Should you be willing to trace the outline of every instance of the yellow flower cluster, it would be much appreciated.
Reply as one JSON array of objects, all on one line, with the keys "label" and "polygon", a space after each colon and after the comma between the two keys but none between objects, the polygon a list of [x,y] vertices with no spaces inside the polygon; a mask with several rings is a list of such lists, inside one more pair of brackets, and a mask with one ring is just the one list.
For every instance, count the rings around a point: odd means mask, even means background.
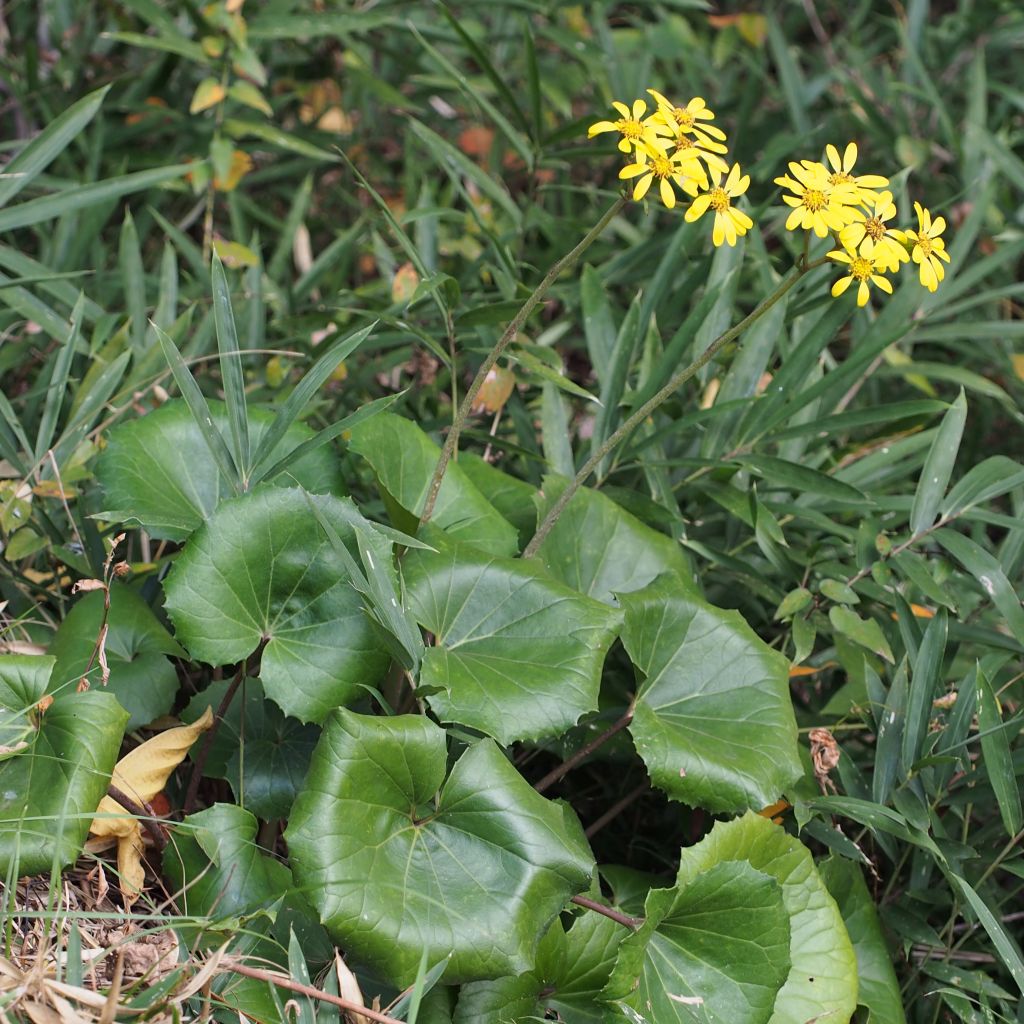
[{"label": "yellow flower cluster", "polygon": [[607,131],[620,134],[618,149],[633,158],[619,173],[622,180],[634,179],[633,198],[639,202],[657,180],[659,197],[667,208],[673,209],[677,202],[677,191],[691,200],[684,217],[688,221],[696,221],[710,209],[714,214],[713,241],[716,246],[732,245],[753,226],[750,217],[732,204],[748,189],[750,180],[735,163],[730,167],[721,155],[727,152],[725,133],[711,123],[715,117],[700,97],[692,99],[684,106],[677,106],[655,89],[647,89],[657,107],[649,115],[647,101],[638,98],[631,107],[619,102],[613,103],[619,119],[600,121],[590,126],[588,134],[590,138]]},{"label": "yellow flower cluster", "polygon": [[832,288],[833,297],[841,295],[854,283],[858,284],[857,301],[861,307],[869,301],[870,284],[887,293],[892,293],[892,284],[885,275],[898,271],[901,265],[912,261],[919,266],[920,283],[933,293],[944,276],[943,262],[951,260],[941,237],[946,222],[940,217],[932,220],[930,212],[915,202],[919,230],[897,229],[888,223],[897,213],[891,192],[883,190],[889,183],[887,178],[878,175],[853,173],[858,154],[856,145],[850,142],[841,158],[835,146],[826,147],[827,166],[821,162],[806,160],[789,163],[789,173],[774,180],[788,192],[782,199],[792,209],[786,221],[787,230],[807,230],[822,238],[832,233],[838,247],[828,253],[829,259],[845,265],[848,275],[836,281]]}]

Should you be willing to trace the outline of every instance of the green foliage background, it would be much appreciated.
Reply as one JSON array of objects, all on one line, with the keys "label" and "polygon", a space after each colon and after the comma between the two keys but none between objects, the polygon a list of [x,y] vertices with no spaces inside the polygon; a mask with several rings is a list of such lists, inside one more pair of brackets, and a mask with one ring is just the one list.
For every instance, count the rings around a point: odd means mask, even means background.
[{"label": "green foliage background", "polygon": [[[630,1020],[1018,1020],[1022,1012],[1021,610],[1024,362],[1020,310],[1024,17],[1014,3],[771,4],[735,15],[692,2],[313,5],[286,0],[245,6],[72,1],[5,7],[0,208],[0,860],[8,903],[14,880],[73,862],[115,759],[171,713],[191,722],[210,704],[225,709],[215,738],[167,787],[177,822],[158,872],[183,893],[170,916],[196,953],[221,945],[314,977],[339,942],[369,995],[414,990],[388,1012],[409,1021]],[[952,263],[934,295],[906,276],[893,297],[863,311],[828,296],[829,270],[815,271],[602,463],[531,560],[517,557],[575,470],[639,405],[776,286],[801,251],[772,181],[787,162],[856,139],[864,168],[888,175],[904,222],[916,199],[946,217]],[[747,198],[757,227],[736,249],[711,249],[707,227],[656,207],[629,204],[528,320],[501,365],[516,383],[500,412],[472,416],[428,529],[416,528],[442,439],[474,370],[549,266],[582,237],[619,193],[614,145],[585,139],[587,125],[648,88],[707,99],[753,183]],[[214,987],[222,1006],[280,1020],[284,991],[224,975]],[[840,745],[829,789],[812,771],[810,733],[825,727]],[[103,594],[73,595],[75,580],[104,578],[111,540],[131,571]],[[109,680],[103,691],[95,643],[105,622]],[[756,814],[784,795],[781,827]],[[557,766],[612,731],[563,777]],[[619,922],[570,898],[611,907]],[[306,1020],[330,1011],[306,999]]]}]

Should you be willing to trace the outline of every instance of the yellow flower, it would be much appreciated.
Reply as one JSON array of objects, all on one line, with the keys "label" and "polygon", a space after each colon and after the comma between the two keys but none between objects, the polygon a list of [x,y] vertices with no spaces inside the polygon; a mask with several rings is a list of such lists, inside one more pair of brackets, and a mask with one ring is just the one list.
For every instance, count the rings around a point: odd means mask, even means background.
[{"label": "yellow flower", "polygon": [[944,270],[940,259],[950,263],[950,257],[940,236],[945,229],[947,223],[941,216],[932,221],[930,212],[915,201],[914,206],[918,217],[919,227],[917,232],[910,230],[905,231],[907,239],[914,242],[911,257],[915,263],[919,264],[920,283],[933,293],[944,278]]},{"label": "yellow flower", "polygon": [[905,245],[906,236],[904,232],[886,226],[885,222],[895,216],[897,212],[890,192],[886,191],[856,211],[858,219],[841,230],[839,237],[841,244],[850,251],[857,251],[862,255],[876,260],[885,271],[897,271],[901,262],[907,262],[910,258]]},{"label": "yellow flower", "polygon": [[677,202],[673,184],[686,194],[696,196],[701,180],[706,185],[706,175],[698,157],[688,150],[678,151],[670,155],[663,145],[648,144],[637,149],[637,162],[626,166],[620,172],[619,179],[639,178],[634,187],[633,199],[638,201],[644,198],[656,178],[659,182],[659,191],[662,201],[667,208],[672,209]]},{"label": "yellow flower", "polygon": [[795,194],[783,196],[783,201],[793,208],[786,221],[786,229],[791,231],[797,228],[814,231],[817,236],[823,238],[831,231],[837,232],[853,220],[855,215],[848,205],[852,200],[851,187],[845,184],[835,186],[830,182],[827,169],[821,164],[807,161],[802,164],[791,162],[788,167],[792,176],[783,176],[773,180]]},{"label": "yellow flower", "polygon": [[714,125],[699,123],[703,121],[710,121],[714,119],[714,113],[706,107],[705,101],[699,97],[692,98],[684,107],[677,106],[655,89],[649,87],[648,92],[654,97],[658,106],[657,115],[674,135],[693,134],[702,144],[714,140],[721,142],[726,139],[726,134]]},{"label": "yellow flower", "polygon": [[845,251],[834,250],[827,254],[833,260],[847,264],[849,268],[849,275],[836,281],[831,290],[831,294],[835,297],[842,295],[852,283],[858,282],[857,305],[862,306],[867,304],[869,297],[869,282],[888,294],[892,294],[892,283],[879,272],[884,269],[877,260],[850,250]]},{"label": "yellow flower", "polygon": [[619,150],[626,154],[641,144],[655,142],[659,134],[667,134],[668,129],[651,118],[643,119],[648,105],[644,100],[638,99],[633,104],[632,110],[624,104],[614,100],[612,106],[622,116],[616,121],[599,121],[588,128],[588,139],[604,132],[615,131],[620,133],[622,137],[618,143]]},{"label": "yellow flower", "polygon": [[[878,198],[873,189],[887,187],[889,183],[887,178],[877,175],[854,175],[852,171],[857,159],[858,151],[856,144],[851,141],[847,146],[841,160],[836,146],[829,144],[826,148],[826,155],[832,170],[825,169],[828,180],[833,189],[845,186],[837,195],[841,200],[848,195],[854,202],[864,202]],[[806,166],[813,163],[810,161],[801,161]],[[819,168],[824,165],[816,164]]]},{"label": "yellow flower", "polygon": [[698,158],[704,162],[708,168],[715,167],[724,174],[728,172],[728,164],[718,154],[723,154],[727,152],[727,147],[711,140],[696,140],[680,133],[672,142],[675,147],[675,152],[681,154],[689,154]]},{"label": "yellow flower", "polygon": [[716,168],[709,169],[714,185],[695,197],[685,215],[686,222],[696,221],[710,208],[715,214],[713,233],[713,244],[720,247],[724,242],[733,247],[737,238],[745,234],[753,224],[751,218],[732,205],[732,200],[744,194],[750,183],[749,175],[741,175],[739,164],[734,164],[723,184],[721,171]]}]

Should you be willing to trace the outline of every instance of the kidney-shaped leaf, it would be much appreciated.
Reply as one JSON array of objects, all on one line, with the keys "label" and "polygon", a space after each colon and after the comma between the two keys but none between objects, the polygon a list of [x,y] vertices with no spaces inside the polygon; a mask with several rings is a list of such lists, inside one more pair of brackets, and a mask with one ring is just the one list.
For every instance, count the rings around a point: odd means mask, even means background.
[{"label": "kidney-shaped leaf", "polygon": [[[233,664],[249,656],[264,640],[260,675],[266,694],[286,713],[304,721],[321,721],[330,710],[362,694],[360,683],[373,684],[385,670],[389,660],[383,645],[362,608],[362,598],[351,585],[346,567],[321,527],[308,502],[313,502],[344,542],[352,539],[352,523],[361,524],[373,538],[380,538],[349,501],[325,495],[313,496],[299,490],[263,487],[247,495],[225,501],[189,541],[170,572],[165,585],[167,610],[176,628],[177,638],[195,659],[215,665]],[[380,561],[390,558],[390,544],[380,539]]]},{"label": "kidney-shaped leaf", "polygon": [[[168,656],[181,656],[185,653],[170,635],[145,601],[133,590],[115,582],[111,584],[105,648],[109,677],[106,688],[130,714],[127,730],[138,729],[171,710],[178,687],[177,673]],[[104,595],[102,591],[93,591],[81,597],[58,628],[48,652],[57,659],[49,686],[50,691],[56,693],[73,687],[85,676],[95,688],[101,685],[101,668],[95,649],[104,614]]]},{"label": "kidney-shaped leaf", "polygon": [[573,726],[583,714],[596,709],[602,664],[620,622],[620,613],[553,580],[527,562],[491,557],[468,545],[453,545],[436,552],[410,551],[404,567],[410,605],[419,623],[436,635],[436,645],[426,649],[419,683],[428,689],[428,704],[442,719],[477,728],[504,743],[556,734]]},{"label": "kidney-shaped leaf", "polygon": [[596,913],[587,912],[577,919],[568,931],[557,918],[539,945],[535,969],[522,975],[470,983],[462,986],[452,1024],[517,1024],[521,1021],[549,1019],[548,1013],[566,1024],[603,1024],[611,1009],[601,996],[614,964],[620,943],[627,933],[620,924]]},{"label": "kidney-shaped leaf", "polygon": [[847,1024],[857,1002],[857,961],[840,912],[817,871],[810,853],[798,840],[762,816],[749,812],[741,818],[718,823],[698,845],[682,851],[676,889],[681,889],[723,861],[747,861],[755,870],[771,876],[779,883],[790,928],[790,970],[774,1004],[770,1024],[801,1024],[818,1019],[835,1024]]},{"label": "kidney-shaped leaf", "polygon": [[[613,603],[615,594],[637,591],[660,575],[674,571],[682,580],[691,580],[692,573],[688,558],[679,544],[645,524],[599,491],[580,489],[573,497],[538,550],[538,556],[557,579],[598,600]],[[541,520],[563,492],[568,482],[564,477],[548,476],[537,500]]]},{"label": "kidney-shaped leaf", "polygon": [[28,748],[36,738],[39,712],[36,706],[45,693],[54,663],[53,658],[28,655],[7,655],[0,658],[0,761]]},{"label": "kidney-shaped leaf", "polygon": [[[395,415],[381,414],[352,427],[349,448],[363,457],[373,469],[382,487],[407,514],[407,521],[396,521],[393,525],[411,532],[424,507],[432,476],[441,450],[415,423]],[[493,553],[512,556],[518,549],[518,531],[489,503],[455,462],[448,467],[437,498],[432,522],[459,540],[474,544]]]},{"label": "kidney-shaped leaf", "polygon": [[[155,538],[183,541],[210,516],[221,501],[232,493],[184,400],[173,400],[141,418],[128,421],[111,432],[108,444],[97,463],[96,474],[104,492],[105,508],[102,518],[138,522]],[[274,478],[275,485],[290,486],[299,485],[312,492],[341,493],[343,489],[337,460],[327,447],[321,447],[296,460],[289,470]],[[271,461],[276,461],[315,435],[303,424],[293,424],[275,448]],[[253,451],[276,417],[272,411],[251,408],[248,413],[248,431]],[[223,403],[210,401],[215,427],[225,438],[229,432],[228,414]]]},{"label": "kidney-shaped leaf", "polygon": [[423,716],[375,718],[339,709],[329,718],[314,754],[305,786],[295,802],[286,835],[296,882],[315,902],[326,927],[345,948],[400,988],[414,981],[423,953],[430,965],[451,956],[443,980],[452,983],[526,972],[534,966],[538,941],[571,895],[587,888],[594,862],[577,819],[568,807],[545,800],[522,779],[494,743],[486,739],[465,750],[446,780],[446,732]]},{"label": "kidney-shaped leaf", "polygon": [[[33,741],[0,763],[0,878],[10,878],[50,871],[55,861],[60,868],[74,861],[82,849],[93,813],[106,792],[122,739],[127,715],[112,694],[91,691],[58,695],[45,712],[34,709],[29,720],[33,722]],[[54,662],[50,657],[6,656],[0,659],[0,702],[14,696],[15,707],[7,710],[26,712],[24,699],[45,686]],[[38,662],[38,670],[27,662]]]},{"label": "kidney-shaped leaf", "polygon": [[715,811],[758,809],[775,802],[786,788],[802,775],[795,718],[789,695],[787,659],[762,642],[737,612],[720,610],[702,601],[672,576],[662,576],[637,593],[621,595],[626,617],[621,638],[631,659],[646,678],[640,688],[630,732],[654,784],[674,798]]},{"label": "kidney-shaped leaf", "polygon": [[678,880],[675,889],[653,891],[647,899],[645,924],[625,941],[606,993],[638,1011],[641,1019],[656,1024],[683,1022],[687,1024],[767,1024],[790,967],[790,927],[780,884],[774,877],[743,862],[729,861],[713,865],[691,877]]}]

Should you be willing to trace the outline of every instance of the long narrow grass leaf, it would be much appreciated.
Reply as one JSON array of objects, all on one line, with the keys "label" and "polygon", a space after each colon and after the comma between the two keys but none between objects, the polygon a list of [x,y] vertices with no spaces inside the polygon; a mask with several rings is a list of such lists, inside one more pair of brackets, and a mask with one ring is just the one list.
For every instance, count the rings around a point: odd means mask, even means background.
[{"label": "long narrow grass leaf", "polygon": [[213,309],[223,387],[233,447],[234,464],[245,481],[249,467],[249,453],[248,416],[243,373],[236,327],[231,304],[231,295],[223,265],[219,257],[214,253],[212,259],[211,277],[213,288]]}]

